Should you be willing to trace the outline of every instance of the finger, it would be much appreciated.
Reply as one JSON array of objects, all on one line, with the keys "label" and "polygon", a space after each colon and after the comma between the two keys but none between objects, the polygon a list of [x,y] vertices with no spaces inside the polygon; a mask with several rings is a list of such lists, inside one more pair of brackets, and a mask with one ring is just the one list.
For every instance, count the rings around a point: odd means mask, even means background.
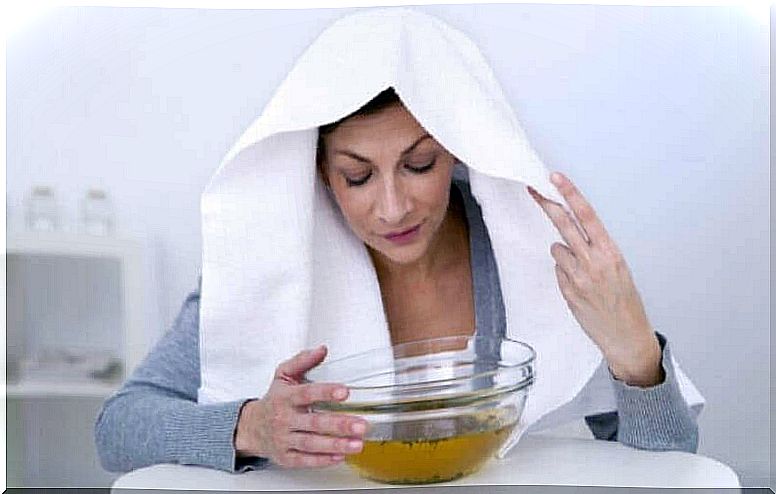
[{"label": "finger", "polygon": [[591,244],[600,245],[606,243],[610,238],[602,222],[591,205],[569,178],[558,172],[553,172],[550,177],[551,181],[558,189],[572,210],[586,234]]},{"label": "finger", "polygon": [[529,192],[548,216],[564,240],[571,248],[577,257],[587,261],[590,257],[588,252],[590,247],[583,233],[576,224],[571,216],[561,205],[543,197],[536,191],[532,187],[528,187]]},{"label": "finger", "polygon": [[556,277],[563,296],[567,303],[570,308],[575,305],[572,301],[574,296],[574,292],[573,285],[569,277],[562,267],[556,264],[555,269]]},{"label": "finger", "polygon": [[318,468],[330,466],[339,463],[344,459],[344,455],[338,454],[333,455],[317,453],[306,453],[298,451],[290,450],[277,462],[281,466],[287,468]]},{"label": "finger", "polygon": [[578,275],[578,270],[581,269],[578,260],[567,246],[557,242],[552,244],[550,251],[552,256],[558,264],[567,275],[570,280],[575,279]]},{"label": "finger", "polygon": [[320,434],[335,436],[363,437],[368,427],[368,423],[364,420],[360,418],[346,415],[320,412],[311,412],[307,413],[297,413],[292,416],[291,421],[291,429],[300,431],[314,432]]},{"label": "finger", "polygon": [[321,345],[315,348],[302,351],[297,354],[293,357],[279,364],[276,370],[275,378],[293,381],[299,380],[304,373],[322,362],[326,356],[327,350],[326,345]]},{"label": "finger", "polygon": [[347,398],[348,392],[347,388],[341,384],[327,383],[310,383],[290,387],[290,399],[292,404],[296,406],[305,406],[310,405],[316,402],[331,401],[340,401]]},{"label": "finger", "polygon": [[288,444],[290,449],[296,450],[305,453],[347,454],[354,454],[360,452],[363,447],[363,443],[360,439],[328,436],[307,432],[291,432],[288,437]]}]

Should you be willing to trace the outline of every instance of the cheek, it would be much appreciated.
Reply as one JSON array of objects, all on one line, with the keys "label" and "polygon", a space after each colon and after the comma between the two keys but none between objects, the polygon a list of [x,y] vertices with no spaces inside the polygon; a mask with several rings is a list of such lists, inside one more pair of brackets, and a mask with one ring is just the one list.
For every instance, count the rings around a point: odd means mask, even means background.
[{"label": "cheek", "polygon": [[336,201],[339,208],[345,218],[352,228],[356,230],[363,230],[369,220],[370,202],[367,194],[362,194],[354,193],[345,188],[336,188],[335,193]]},{"label": "cheek", "polygon": [[451,185],[449,181],[435,187],[433,191],[434,201],[437,207],[441,209],[446,211],[449,202],[450,188]]},{"label": "cheek", "polygon": [[451,174],[444,174],[439,177],[435,177],[434,180],[426,180],[418,182],[414,192],[414,197],[418,198],[431,215],[440,217],[445,215],[449,202],[449,198],[451,183]]}]

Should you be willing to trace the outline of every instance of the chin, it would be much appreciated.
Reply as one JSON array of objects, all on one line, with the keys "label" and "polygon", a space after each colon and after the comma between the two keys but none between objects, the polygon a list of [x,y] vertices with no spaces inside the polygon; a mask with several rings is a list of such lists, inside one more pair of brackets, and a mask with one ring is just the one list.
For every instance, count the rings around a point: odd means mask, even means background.
[{"label": "chin", "polygon": [[382,242],[379,248],[372,245],[371,248],[385,258],[396,264],[406,265],[411,264],[419,260],[425,252],[427,246],[425,242],[417,242],[410,245],[400,246],[387,246]]},{"label": "chin", "polygon": [[409,265],[417,261],[421,258],[421,254],[412,254],[404,255],[393,253],[389,254],[383,253],[383,254],[396,264],[405,265]]}]

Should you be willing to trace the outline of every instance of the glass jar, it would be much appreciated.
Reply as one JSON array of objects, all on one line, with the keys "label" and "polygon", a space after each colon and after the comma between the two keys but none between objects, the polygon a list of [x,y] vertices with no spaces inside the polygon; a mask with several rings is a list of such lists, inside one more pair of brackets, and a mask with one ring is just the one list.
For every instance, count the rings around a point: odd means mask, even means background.
[{"label": "glass jar", "polygon": [[56,198],[53,189],[48,186],[34,186],[27,200],[26,215],[26,224],[28,229],[32,231],[43,231],[48,232],[55,231],[59,228],[59,223]]},{"label": "glass jar", "polygon": [[113,209],[111,202],[104,190],[93,188],[88,190],[82,202],[82,228],[84,232],[89,235],[100,236],[107,236],[112,235],[114,230]]}]

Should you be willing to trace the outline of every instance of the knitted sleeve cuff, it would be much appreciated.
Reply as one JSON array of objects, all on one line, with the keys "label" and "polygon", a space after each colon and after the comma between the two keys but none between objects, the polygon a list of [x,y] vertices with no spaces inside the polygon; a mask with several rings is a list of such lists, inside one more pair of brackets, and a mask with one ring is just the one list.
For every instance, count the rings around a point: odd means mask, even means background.
[{"label": "knitted sleeve cuff", "polygon": [[247,471],[261,468],[268,463],[268,459],[255,457],[238,458],[234,445],[234,436],[240,411],[246,400],[203,405],[194,403],[186,407],[177,407],[166,414],[164,429],[166,449],[165,458],[174,463],[206,466],[234,473]]},{"label": "knitted sleeve cuff", "polygon": [[656,332],[662,351],[662,365],[665,372],[665,379],[662,383],[646,388],[631,386],[624,382],[616,379],[610,372],[611,381],[614,391],[617,404],[619,421],[617,437],[619,442],[638,448],[654,450],[681,450],[693,452],[697,451],[698,435],[697,425],[680,391],[671,357],[670,348],[665,337]]}]

